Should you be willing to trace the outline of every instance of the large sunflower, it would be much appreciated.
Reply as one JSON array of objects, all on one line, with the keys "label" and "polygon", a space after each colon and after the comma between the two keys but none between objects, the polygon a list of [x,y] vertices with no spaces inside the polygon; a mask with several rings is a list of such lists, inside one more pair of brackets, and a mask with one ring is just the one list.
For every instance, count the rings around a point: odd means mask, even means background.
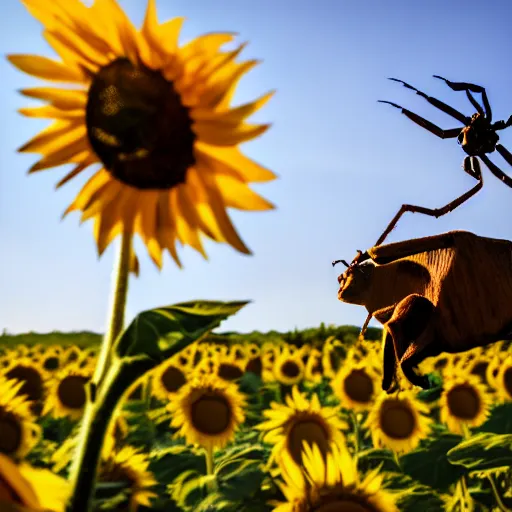
[{"label": "large sunflower", "polygon": [[235,433],[245,419],[244,408],[246,404],[246,398],[238,389],[236,384],[225,381],[212,374],[198,376],[186,384],[175,394],[170,396],[170,400],[166,407],[172,416],[171,426],[178,428],[175,437],[184,436],[189,444],[198,444],[210,452],[216,447],[221,448],[234,439]]},{"label": "large sunflower", "polygon": [[284,482],[279,484],[287,502],[272,502],[274,512],[398,512],[394,496],[381,488],[385,475],[378,475],[379,469],[368,472],[362,480],[358,474],[356,461],[352,458],[346,449],[334,446],[326,458],[317,445],[305,442],[303,450],[304,470],[299,469],[285,454],[282,475]]},{"label": "large sunflower", "polygon": [[[163,250],[167,249],[177,264],[181,265],[176,249],[176,241],[190,246],[207,258],[199,233],[215,241],[228,243],[242,253],[251,254],[233,226],[226,212],[227,206],[243,210],[269,210],[273,205],[252,191],[246,184],[276,179],[274,174],[243,155],[237,145],[263,134],[270,125],[246,124],[246,119],[266,103],[272,92],[250,103],[231,108],[230,104],[239,79],[259,61],[235,62],[245,44],[230,51],[220,51],[221,46],[233,40],[231,33],[204,34],[179,48],[178,37],[184,18],[175,18],[160,24],[157,19],[155,0],[149,0],[142,28],[137,31],[115,0],[96,1],[89,8],[79,0],[22,0],[26,7],[45,27],[43,35],[62,60],[30,55],[8,55],[10,62],[24,72],[49,81],[76,84],[76,88],[37,87],[22,90],[23,95],[49,102],[45,106],[19,109],[25,116],[54,119],[53,123],[19,150],[44,155],[28,172],[34,172],[70,163],[75,166],[56,186],[60,186],[94,163],[102,164],[65,212],[82,211],[82,221],[94,218],[94,232],[99,255],[122,232],[139,233],[154,263],[161,269]],[[132,271],[138,272],[137,258],[132,258]]]},{"label": "large sunflower", "polygon": [[268,419],[255,427],[264,432],[263,441],[273,446],[269,461],[271,465],[275,460],[282,468],[283,454],[287,453],[293,462],[299,466],[303,464],[302,455],[302,445],[304,441],[317,444],[324,456],[329,452],[333,445],[345,446],[345,440],[342,430],[348,427],[339,417],[339,407],[322,407],[317,395],[313,394],[310,401],[294,386],[291,393],[285,397],[285,404],[271,402],[271,408],[263,411],[263,416]]},{"label": "large sunflower", "polygon": [[23,386],[22,382],[0,376],[0,452],[13,457],[17,457],[21,458],[29,452],[39,440],[41,435],[41,428],[36,424],[35,419],[30,408],[30,403],[25,396],[20,394],[20,390]]},{"label": "large sunflower", "polygon": [[41,410],[45,392],[44,383],[48,374],[41,368],[39,364],[26,357],[22,357],[17,359],[13,359],[8,367],[3,370],[3,374],[9,379],[16,379],[23,383],[18,394],[25,395],[31,402],[30,408],[34,413],[39,414]]},{"label": "large sunflower", "polygon": [[398,453],[406,453],[415,449],[421,440],[430,435],[432,420],[429,416],[430,411],[428,406],[416,398],[416,392],[409,390],[404,390],[394,395],[388,395],[385,391],[381,391],[368,415],[365,426],[371,430],[373,445],[378,448],[385,447]]},{"label": "large sunflower", "polygon": [[443,373],[443,390],[439,400],[440,410],[440,419],[442,423],[446,424],[449,430],[457,434],[464,434],[465,427],[477,427],[483,424],[489,415],[489,409],[492,402],[491,395],[480,381],[478,376],[466,373]]},{"label": "large sunflower", "polygon": [[274,375],[276,380],[284,385],[291,386],[298,384],[303,380],[305,372],[305,364],[302,358],[302,354],[300,351],[292,349],[289,345],[284,345],[276,358],[273,367]]}]

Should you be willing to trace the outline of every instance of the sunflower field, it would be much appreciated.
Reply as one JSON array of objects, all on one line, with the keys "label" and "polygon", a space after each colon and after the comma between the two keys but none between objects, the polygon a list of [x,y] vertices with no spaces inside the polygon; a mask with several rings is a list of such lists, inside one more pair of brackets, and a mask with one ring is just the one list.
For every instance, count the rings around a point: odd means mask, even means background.
[{"label": "sunflower field", "polygon": [[[345,511],[509,510],[512,503],[512,348],[503,342],[459,354],[426,359],[419,368],[435,385],[427,391],[414,388],[399,375],[401,390],[390,394],[381,391],[381,345],[377,339],[348,344],[332,336],[309,343],[293,343],[278,339],[243,343],[212,335],[175,354],[133,384],[113,416],[103,445],[93,510],[126,510],[260,512]],[[4,344],[0,361],[0,452],[18,462],[21,478],[1,464],[1,480],[21,495],[20,478],[28,479],[44,506],[51,510],[62,510],[67,490],[66,481],[86,400],[86,385],[93,373],[98,350],[79,346]]]}]

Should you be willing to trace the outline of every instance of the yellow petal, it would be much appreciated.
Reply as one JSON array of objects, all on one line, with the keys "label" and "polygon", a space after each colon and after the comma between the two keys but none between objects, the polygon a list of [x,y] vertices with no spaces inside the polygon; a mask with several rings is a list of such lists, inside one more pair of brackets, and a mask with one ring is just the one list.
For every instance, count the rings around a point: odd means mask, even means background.
[{"label": "yellow petal", "polygon": [[185,62],[198,54],[207,57],[209,57],[216,54],[221,46],[233,40],[236,35],[235,33],[210,33],[199,36],[183,46],[179,50],[179,55],[182,61]]},{"label": "yellow petal", "polygon": [[195,150],[198,156],[213,159],[217,162],[224,165],[215,167],[215,173],[221,172],[238,178],[245,182],[267,182],[275,179],[276,175],[271,171],[265,168],[247,157],[236,147],[225,147],[213,146],[196,141],[195,146]]},{"label": "yellow petal", "polygon": [[24,72],[42,79],[59,82],[83,82],[86,78],[83,72],[74,67],[64,65],[58,62],[42,56],[17,54],[7,56],[8,60],[17,68]]},{"label": "yellow petal", "polygon": [[158,21],[156,9],[155,0],[148,0],[146,12],[141,32],[142,38],[149,43],[148,54],[144,60],[149,60],[148,66],[154,69],[160,68],[163,64],[163,53],[159,38],[158,37]]},{"label": "yellow petal", "polygon": [[157,207],[157,214],[156,223],[157,237],[161,245],[167,249],[179,268],[183,268],[177,253],[175,244],[176,236],[176,232],[175,223],[170,211],[170,196],[168,191],[160,191]]},{"label": "yellow petal", "polygon": [[223,112],[214,111],[210,109],[197,108],[191,110],[191,117],[196,121],[204,121],[219,122],[225,124],[231,124],[236,125],[241,123],[248,117],[258,110],[274,95],[275,91],[271,91],[258,99],[250,103],[245,104],[230,110]]},{"label": "yellow petal", "polygon": [[248,211],[262,211],[274,209],[275,206],[253,191],[244,183],[230,176],[218,174],[214,174],[213,178],[215,182],[220,195],[226,207],[231,207]]},{"label": "yellow petal", "polygon": [[157,32],[161,47],[164,52],[173,56],[178,48],[178,39],[185,17],[177,17],[162,23],[164,24],[159,25]]},{"label": "yellow petal", "polygon": [[84,161],[75,166],[72,171],[68,173],[57,183],[55,188],[57,189],[59,188],[84,170],[90,165],[95,162],[94,157]]},{"label": "yellow petal", "polygon": [[78,124],[76,121],[64,120],[57,120],[33,138],[18,149],[19,152],[48,153],[67,144],[77,138],[81,138],[86,136],[86,128],[82,123]]},{"label": "yellow petal", "polygon": [[107,183],[112,180],[110,173],[103,168],[102,168],[91,177],[85,184],[70,206],[66,210],[63,215],[64,218],[69,212],[77,210],[82,210],[90,201],[95,192],[101,188]]},{"label": "yellow petal", "polygon": [[66,110],[62,110],[51,105],[39,107],[30,107],[17,109],[19,113],[28,117],[39,118],[64,119],[82,119],[85,124],[85,113],[84,109]]},{"label": "yellow petal", "polygon": [[21,498],[23,505],[31,508],[37,510],[41,509],[39,501],[32,485],[28,479],[23,475],[19,468],[10,458],[5,455],[0,453],[0,479],[6,482],[9,487]]},{"label": "yellow petal", "polygon": [[103,211],[107,205],[115,199],[121,193],[123,186],[119,181],[111,179],[113,180],[108,181],[101,187],[97,189],[94,193],[90,195],[89,200],[84,205],[82,209],[82,215],[80,221],[81,223],[95,216]]},{"label": "yellow petal", "polygon": [[162,249],[157,238],[156,223],[157,210],[158,200],[160,192],[157,190],[150,190],[148,191],[139,192],[140,196],[139,204],[140,204],[139,210],[134,222],[134,230],[139,233],[145,244],[151,258],[157,267],[161,270],[162,264]]},{"label": "yellow petal", "polygon": [[217,122],[205,122],[196,122],[192,125],[193,130],[204,143],[213,145],[224,146],[234,146],[257,137],[264,133],[271,125],[267,124],[260,125],[244,124],[237,125],[225,124]]},{"label": "yellow petal", "polygon": [[87,90],[78,90],[44,87],[35,87],[33,88],[22,89],[18,92],[26,96],[39,99],[50,102],[55,107],[61,109],[77,110],[78,109],[85,109],[87,101]]},{"label": "yellow petal", "polygon": [[29,169],[29,174],[30,173],[73,162],[81,162],[89,156],[90,149],[86,138],[81,138],[70,143],[65,146],[58,148],[48,153],[40,160]]}]

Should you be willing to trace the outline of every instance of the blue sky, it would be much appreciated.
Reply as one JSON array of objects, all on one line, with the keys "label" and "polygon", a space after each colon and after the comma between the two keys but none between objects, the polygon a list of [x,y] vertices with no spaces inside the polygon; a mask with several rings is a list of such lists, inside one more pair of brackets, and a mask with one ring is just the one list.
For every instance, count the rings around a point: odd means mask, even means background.
[{"label": "blue sky", "polygon": [[[361,324],[367,315],[365,309],[337,301],[337,274],[343,269],[330,267],[335,258],[352,259],[356,250],[371,247],[403,202],[433,207],[442,206],[475,184],[460,168],[464,154],[454,140],[441,140],[409,121],[397,110],[376,101],[382,99],[393,101],[446,128],[458,127],[458,123],[388,77],[398,77],[470,115],[474,111],[463,93],[453,92],[432,74],[486,86],[496,119],[507,119],[512,112],[510,57],[510,1],[494,0],[489,7],[475,0],[388,1],[222,0],[157,0],[159,20],[186,16],[181,42],[210,31],[237,31],[240,41],[250,42],[242,56],[264,61],[242,79],[236,101],[245,102],[271,89],[278,89],[273,99],[252,119],[274,124],[264,136],[241,147],[248,155],[275,171],[280,179],[252,187],[278,206],[270,212],[230,212],[231,217],[254,256],[243,256],[228,246],[206,242],[209,262],[187,247],[181,250],[185,270],[179,270],[167,255],[161,273],[153,266],[138,240],[136,244],[141,262],[141,277],[131,280],[127,308],[127,322],[141,310],[191,299],[252,300],[251,305],[223,324],[221,330],[286,330],[328,324]],[[92,173],[92,168],[56,192],[53,187],[69,169],[65,166],[28,176],[26,172],[38,157],[34,154],[17,154],[16,149],[47,125],[47,121],[24,118],[15,111],[30,103],[16,90],[44,84],[20,72],[2,58],[0,104],[0,328],[13,332],[69,330],[104,331],[111,286],[110,278],[117,242],[98,261],[90,221],[79,227],[79,214],[71,214],[62,222],[59,217]],[[464,228],[484,236],[512,239],[511,207],[512,191],[484,169],[484,188],[478,195],[446,217],[435,219],[407,213],[387,241],[395,241]],[[42,29],[18,0],[2,0],[0,53],[54,54],[41,36]],[[138,27],[143,20],[146,0],[119,1]],[[512,129],[500,133],[502,143],[512,151]],[[495,153],[491,157],[502,169],[512,175],[512,169]]]}]

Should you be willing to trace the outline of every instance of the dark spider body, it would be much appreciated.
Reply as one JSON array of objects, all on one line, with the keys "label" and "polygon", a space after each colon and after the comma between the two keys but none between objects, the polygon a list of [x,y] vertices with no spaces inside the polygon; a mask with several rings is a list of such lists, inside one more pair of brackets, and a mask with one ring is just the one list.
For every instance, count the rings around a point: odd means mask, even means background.
[{"label": "dark spider body", "polygon": [[[464,91],[467,97],[477,112],[470,117],[463,114],[452,107],[435,98],[431,97],[402,80],[391,78],[389,79],[401,83],[407,88],[412,90],[425,99],[432,105],[464,124],[461,128],[443,129],[412,112],[392,102],[379,100],[401,110],[403,114],[415,123],[442,139],[456,138],[466,155],[462,166],[463,170],[479,182],[473,188],[443,207],[433,209],[404,203],[375,245],[380,245],[395,226],[401,216],[407,211],[425,214],[437,218],[453,210],[478,192],[483,187],[483,179],[480,166],[479,159],[483,161],[492,173],[501,181],[512,188],[512,179],[490,160],[487,154],[497,151],[508,164],[512,166],[512,154],[504,146],[499,143],[499,137],[496,132],[512,126],[512,114],[507,121],[500,120],[492,123],[492,113],[485,89],[478,85],[462,82],[452,82],[435,74],[434,77],[443,80],[453,91]],[[481,93],[483,106],[477,102],[472,93]]]}]

